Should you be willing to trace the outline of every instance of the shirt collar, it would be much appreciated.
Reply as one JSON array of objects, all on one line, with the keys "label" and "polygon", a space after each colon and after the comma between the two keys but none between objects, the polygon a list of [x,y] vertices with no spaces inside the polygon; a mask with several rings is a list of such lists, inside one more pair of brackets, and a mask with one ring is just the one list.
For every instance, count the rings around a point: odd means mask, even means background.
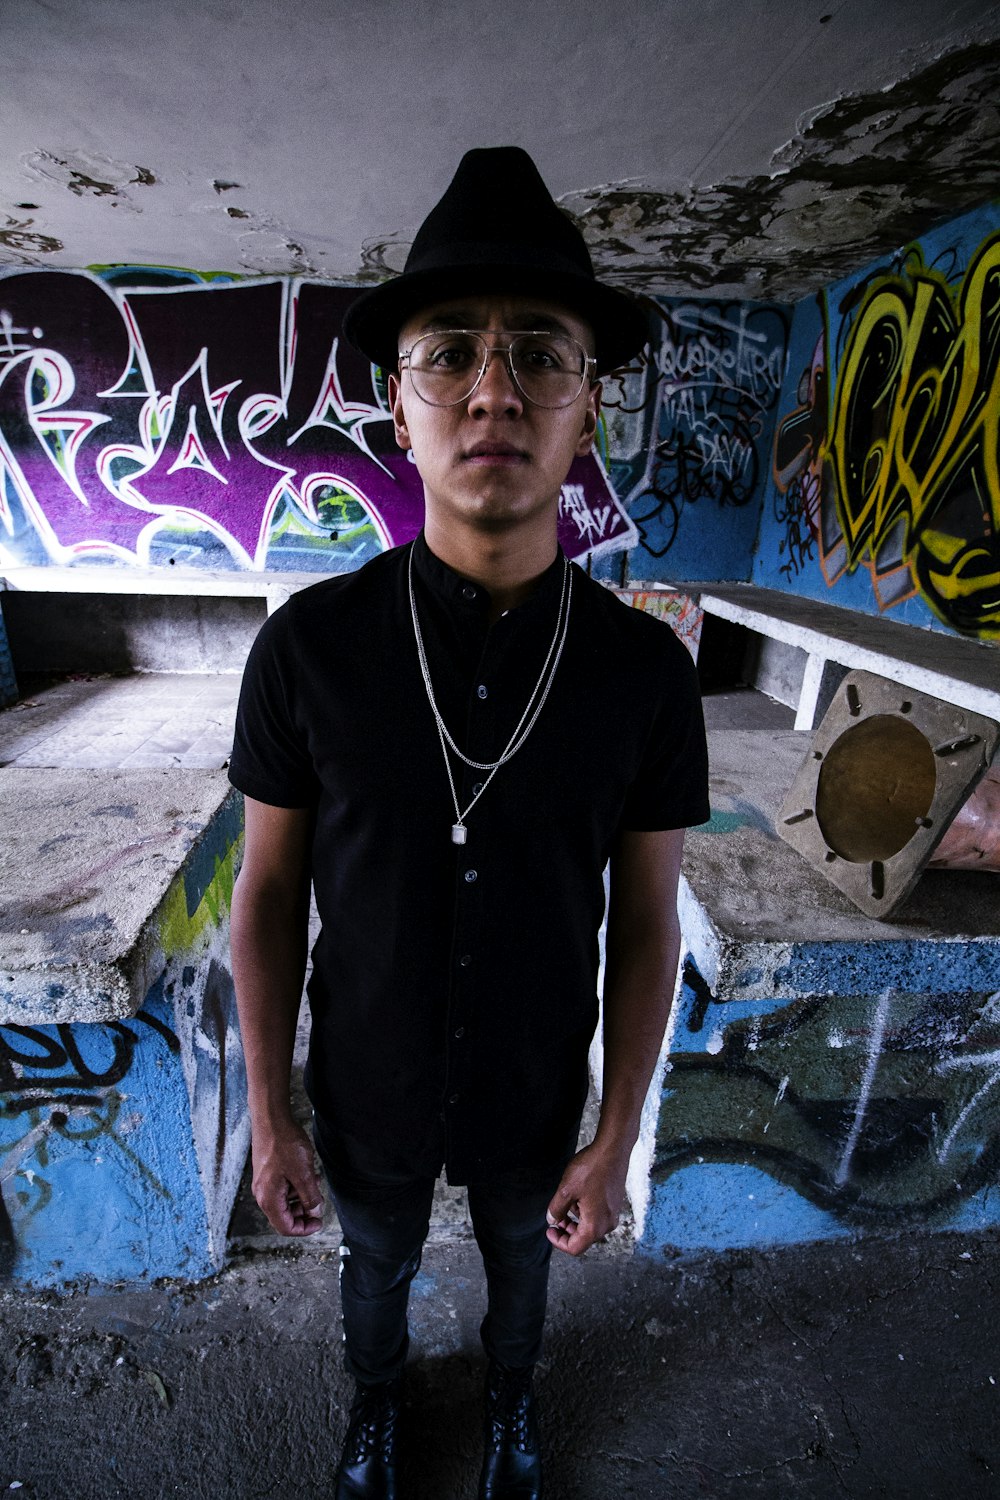
[{"label": "shirt collar", "polygon": [[[491,597],[484,586],[459,574],[430,550],[422,529],[412,544],[414,573],[429,590],[444,603],[464,612],[478,615],[487,613]],[[531,595],[513,610],[505,611],[505,614],[528,618],[537,611],[551,608],[560,599],[565,555],[560,545],[553,563],[543,574]]]}]

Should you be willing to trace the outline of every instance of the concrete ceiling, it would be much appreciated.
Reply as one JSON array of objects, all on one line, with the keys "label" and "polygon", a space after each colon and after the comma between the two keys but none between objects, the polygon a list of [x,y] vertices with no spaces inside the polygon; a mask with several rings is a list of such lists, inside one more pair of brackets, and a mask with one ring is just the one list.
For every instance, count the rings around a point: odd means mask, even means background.
[{"label": "concrete ceiling", "polygon": [[3,0],[0,10],[0,266],[75,266],[124,262],[254,274],[303,273],[343,281],[370,281],[401,267],[411,235],[469,146],[515,143],[530,149],[554,193],[583,226],[602,274],[641,290],[797,298],[996,192],[1000,174],[1000,4],[960,0],[604,0],[516,0],[481,8],[451,0],[119,0]]}]

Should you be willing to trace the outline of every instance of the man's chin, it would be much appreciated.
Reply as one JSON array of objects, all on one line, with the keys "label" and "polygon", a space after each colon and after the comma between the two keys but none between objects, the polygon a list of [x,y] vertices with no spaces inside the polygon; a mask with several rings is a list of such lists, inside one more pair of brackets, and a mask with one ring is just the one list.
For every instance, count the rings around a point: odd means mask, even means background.
[{"label": "man's chin", "polygon": [[485,529],[501,529],[528,523],[550,513],[554,518],[558,513],[558,495],[552,500],[543,500],[516,490],[511,486],[501,484],[484,488],[457,498],[448,509],[460,515],[464,519]]}]

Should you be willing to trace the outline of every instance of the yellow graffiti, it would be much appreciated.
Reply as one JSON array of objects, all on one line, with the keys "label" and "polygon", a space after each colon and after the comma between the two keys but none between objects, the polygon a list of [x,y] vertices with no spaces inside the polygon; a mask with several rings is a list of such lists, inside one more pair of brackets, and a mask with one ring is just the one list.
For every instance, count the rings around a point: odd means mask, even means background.
[{"label": "yellow graffiti", "polygon": [[880,276],[870,288],[850,330],[838,375],[832,426],[823,456],[834,468],[839,516],[850,570],[867,561],[879,569],[906,564],[921,595],[942,620],[965,634],[1000,639],[1000,235],[983,242],[956,292],[939,272],[927,269],[917,253],[910,256],[902,273]]},{"label": "yellow graffiti", "polygon": [[208,931],[214,931],[230,907],[235,879],[242,858],[243,838],[242,832],[222,859],[216,855],[214,873],[193,914],[189,915],[183,877],[174,881],[160,910],[159,937],[163,952],[168,955],[186,953],[193,949]]}]

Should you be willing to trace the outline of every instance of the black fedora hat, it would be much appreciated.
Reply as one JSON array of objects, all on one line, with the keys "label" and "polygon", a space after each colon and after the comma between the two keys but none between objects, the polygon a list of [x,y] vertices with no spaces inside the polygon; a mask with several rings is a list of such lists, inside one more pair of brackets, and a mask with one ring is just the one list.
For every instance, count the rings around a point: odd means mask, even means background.
[{"label": "black fedora hat", "polygon": [[583,236],[553,200],[531,157],[518,146],[470,150],[464,155],[448,189],[420,227],[410,249],[402,274],[358,296],[345,313],[344,332],[349,341],[372,361],[391,371],[396,368],[398,329],[420,308],[459,296],[504,293],[535,295],[563,304],[589,322],[595,334],[597,374],[604,374],[627,362],[649,339],[649,324],[639,304],[627,294],[597,282]]}]

